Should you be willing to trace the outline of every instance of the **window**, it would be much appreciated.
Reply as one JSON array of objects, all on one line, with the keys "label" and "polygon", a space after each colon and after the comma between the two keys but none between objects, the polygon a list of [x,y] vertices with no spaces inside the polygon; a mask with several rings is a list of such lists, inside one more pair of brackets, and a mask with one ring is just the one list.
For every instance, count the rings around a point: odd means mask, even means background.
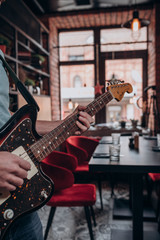
[{"label": "window", "polygon": [[69,57],[69,61],[77,61],[84,60],[84,55],[70,55]]},{"label": "window", "polygon": [[[59,35],[59,41],[60,51],[59,50],[60,57],[60,62],[61,64],[60,69],[61,91],[61,100],[62,118],[65,118],[69,114],[76,108],[78,104],[81,105],[88,105],[94,98],[94,81],[95,83],[94,74],[94,67],[93,63],[94,55],[94,49],[93,45],[94,39],[93,31],[89,30],[90,31],[84,31],[62,32]],[[78,62],[76,64],[72,62]]]},{"label": "window", "polygon": [[59,34],[59,38],[60,54],[60,61],[70,61],[89,60],[93,60],[94,58],[93,39],[94,41],[93,35],[93,31],[76,31],[72,32],[63,32]]},{"label": "window", "polygon": [[82,87],[82,83],[81,79],[79,75],[76,75],[74,79],[74,86],[75,88]]},{"label": "window", "polygon": [[[62,114],[62,118],[64,118],[69,114],[76,108],[78,104],[81,105],[87,105],[92,101],[94,100],[94,68],[93,64],[80,65],[60,66],[61,88],[61,98]],[[73,103],[69,105],[73,108],[69,108],[68,102],[72,102]]]},{"label": "window", "polygon": [[[137,108],[137,99],[142,96],[142,82],[143,84],[142,78],[142,74],[143,74],[142,70],[143,68],[142,59],[136,58],[138,59],[122,59],[106,60],[105,63],[105,79],[110,80],[114,75],[114,78],[128,82],[132,85],[134,91],[130,94],[125,93],[124,97],[123,98],[120,102],[116,102],[115,100],[111,101],[106,107],[106,114],[107,122],[121,121],[122,120],[130,121],[130,119],[137,119],[140,123],[142,114],[142,109]],[[116,103],[116,108],[115,105],[115,101]]]},{"label": "window", "polygon": [[147,27],[144,27],[140,29],[140,36],[138,40],[138,41],[135,42],[134,38],[132,38],[132,31],[129,29],[121,28],[114,30],[116,29],[109,29],[101,30],[101,51],[104,52],[125,51],[134,50],[138,50],[147,49]]}]

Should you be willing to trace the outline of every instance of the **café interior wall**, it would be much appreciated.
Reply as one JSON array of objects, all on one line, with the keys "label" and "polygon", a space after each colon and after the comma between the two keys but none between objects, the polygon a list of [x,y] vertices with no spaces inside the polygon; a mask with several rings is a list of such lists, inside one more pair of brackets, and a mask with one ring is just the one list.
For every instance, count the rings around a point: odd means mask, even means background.
[{"label": "caf\u00e9 interior wall", "polygon": [[[60,84],[59,67],[58,47],[57,49],[58,43],[58,31],[62,29],[70,29],[68,30],[83,28],[101,27],[115,25],[119,25],[124,22],[126,18],[132,18],[132,11],[125,11],[127,10],[119,12],[118,11],[112,12],[107,12],[101,11],[93,12],[89,12],[86,14],[82,13],[63,16],[58,16],[46,18],[43,19],[48,25],[50,33],[50,72],[51,76],[50,80],[52,111],[52,120],[56,120],[61,118],[60,89]],[[153,9],[148,10],[147,14],[144,14],[146,10],[141,10],[140,12],[142,16],[144,15],[148,17],[152,14],[151,22],[148,33],[149,38],[152,42],[148,44],[148,85],[155,84],[156,74],[156,63],[155,65],[156,60],[155,37],[155,20],[156,4]]]},{"label": "caf\u00e9 interior wall", "polygon": [[[160,50],[159,52],[160,46],[160,24],[159,26],[160,18],[160,13],[159,15],[160,9],[160,3],[157,2],[154,6],[151,19],[151,22],[148,29],[148,41],[149,39],[148,48],[148,86],[156,86],[156,90],[155,92],[157,99],[157,109],[160,114],[160,66]],[[149,122],[148,126],[151,130],[153,135],[154,135],[158,132],[160,132],[160,120],[157,115],[156,117],[154,114],[153,109],[151,106],[150,113]],[[150,101],[150,96],[154,93],[151,89],[147,92],[148,96],[148,105]],[[148,107],[149,109],[149,104]]]}]

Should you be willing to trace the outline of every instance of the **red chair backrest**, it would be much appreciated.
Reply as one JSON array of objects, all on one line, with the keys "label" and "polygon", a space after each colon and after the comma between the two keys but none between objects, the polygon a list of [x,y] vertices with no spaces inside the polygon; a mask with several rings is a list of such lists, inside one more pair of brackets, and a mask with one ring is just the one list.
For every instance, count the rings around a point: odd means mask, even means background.
[{"label": "red chair backrest", "polygon": [[75,156],[76,157],[78,161],[78,165],[83,165],[86,160],[87,162],[88,156],[88,155],[87,151],[80,147],[76,145],[74,141],[71,140],[73,140],[72,137],[69,137],[66,141],[66,146],[67,152]]},{"label": "red chair backrest", "polygon": [[68,153],[66,153],[58,151],[54,151],[44,159],[43,162],[47,163],[53,165],[51,164],[62,167],[69,169],[72,172],[74,172],[77,166],[78,162],[77,163],[77,158],[75,156]]},{"label": "red chair backrest", "polygon": [[71,136],[66,140],[66,144],[67,152],[69,152],[76,156],[80,154],[79,153],[77,154],[75,153],[76,149],[77,148],[82,151],[84,152],[85,156],[82,156],[85,161],[89,161],[93,153],[99,142],[99,140],[83,136]]},{"label": "red chair backrest", "polygon": [[70,187],[74,184],[74,176],[72,172],[75,171],[75,170],[77,166],[77,160],[73,155],[66,153],[59,152],[57,151],[53,151],[51,154],[42,161],[41,166],[44,173],[53,181],[54,185],[54,190],[56,191]]}]

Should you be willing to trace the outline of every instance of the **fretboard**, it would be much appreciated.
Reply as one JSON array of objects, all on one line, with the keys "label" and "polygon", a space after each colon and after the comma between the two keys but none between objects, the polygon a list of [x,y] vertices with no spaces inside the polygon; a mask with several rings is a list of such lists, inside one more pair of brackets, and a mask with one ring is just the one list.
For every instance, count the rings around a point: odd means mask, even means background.
[{"label": "fretboard", "polygon": [[[70,117],[63,121],[64,122],[47,134],[44,135],[40,140],[33,144],[30,148],[32,152],[38,161],[40,162],[59,146],[70,136],[74,134],[78,129],[76,122],[78,119],[79,114],[75,113],[70,116]],[[93,116],[99,111],[108,103],[113,99],[112,94],[108,91],[101,95],[88,105],[84,111],[88,113],[91,116]]]}]

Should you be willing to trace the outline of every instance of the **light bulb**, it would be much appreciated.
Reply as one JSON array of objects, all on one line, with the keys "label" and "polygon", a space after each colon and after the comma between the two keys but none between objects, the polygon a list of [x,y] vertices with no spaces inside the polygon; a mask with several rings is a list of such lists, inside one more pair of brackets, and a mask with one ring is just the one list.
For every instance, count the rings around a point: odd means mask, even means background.
[{"label": "light bulb", "polygon": [[68,109],[72,110],[73,108],[73,103],[71,99],[69,99],[68,105]]},{"label": "light bulb", "polygon": [[138,40],[138,39],[140,36],[141,23],[139,19],[139,13],[136,9],[133,13],[133,19],[131,25],[132,33],[132,37],[135,41]]},{"label": "light bulb", "polygon": [[131,27],[133,29],[131,30],[135,32],[139,31],[139,30],[141,26],[140,27],[140,23],[139,19],[135,18],[137,19],[133,19]]}]

